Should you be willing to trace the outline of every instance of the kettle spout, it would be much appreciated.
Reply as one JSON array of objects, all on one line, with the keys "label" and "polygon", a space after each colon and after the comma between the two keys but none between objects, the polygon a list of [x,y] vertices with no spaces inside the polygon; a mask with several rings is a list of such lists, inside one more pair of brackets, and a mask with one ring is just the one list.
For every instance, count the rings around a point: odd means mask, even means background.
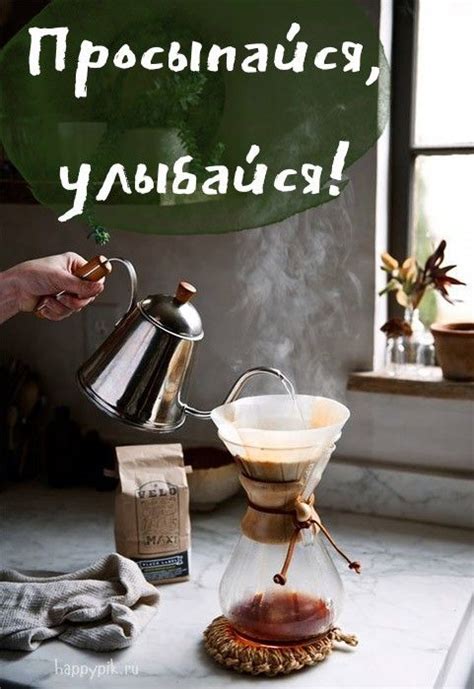
[{"label": "kettle spout", "polygon": [[263,374],[271,375],[277,377],[282,383],[287,391],[289,391],[294,395],[294,386],[287,376],[278,369],[270,367],[256,367],[248,370],[239,377],[230,390],[224,400],[223,404],[231,403],[239,396],[242,390],[249,380],[255,376]]},{"label": "kettle spout", "polygon": [[[224,399],[223,404],[231,403],[239,396],[242,390],[251,378],[257,375],[265,374],[277,377],[282,383],[288,393],[294,396],[294,386],[287,376],[278,369],[264,366],[249,369],[242,374],[235,382]],[[184,410],[186,414],[203,419],[211,419],[211,411],[207,411],[199,410],[188,405],[184,405]]]}]

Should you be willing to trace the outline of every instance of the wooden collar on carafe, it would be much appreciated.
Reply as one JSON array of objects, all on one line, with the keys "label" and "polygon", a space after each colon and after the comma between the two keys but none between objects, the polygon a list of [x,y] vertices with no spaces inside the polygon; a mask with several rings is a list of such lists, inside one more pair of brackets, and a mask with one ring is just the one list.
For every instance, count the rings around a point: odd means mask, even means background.
[{"label": "wooden collar on carafe", "polygon": [[283,566],[279,573],[275,574],[273,578],[274,582],[280,585],[285,585],[287,581],[287,574],[294,552],[297,541],[301,530],[310,528],[316,533],[320,530],[338,553],[346,560],[350,569],[360,574],[361,566],[358,561],[351,561],[341,549],[337,545],[329,532],[322,523],[314,507],[315,497],[313,493],[306,501],[301,495],[296,498],[294,502],[294,507],[290,510],[271,507],[263,507],[248,500],[248,506],[259,512],[277,515],[292,515],[294,524],[294,530],[289,543],[287,552]]}]

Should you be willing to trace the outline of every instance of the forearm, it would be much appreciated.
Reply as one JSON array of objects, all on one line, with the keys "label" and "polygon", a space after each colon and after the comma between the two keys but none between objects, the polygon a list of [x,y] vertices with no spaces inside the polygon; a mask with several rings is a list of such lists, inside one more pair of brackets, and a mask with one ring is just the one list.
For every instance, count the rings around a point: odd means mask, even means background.
[{"label": "forearm", "polygon": [[20,310],[19,289],[17,280],[13,268],[0,273],[0,323],[2,323],[18,313]]}]

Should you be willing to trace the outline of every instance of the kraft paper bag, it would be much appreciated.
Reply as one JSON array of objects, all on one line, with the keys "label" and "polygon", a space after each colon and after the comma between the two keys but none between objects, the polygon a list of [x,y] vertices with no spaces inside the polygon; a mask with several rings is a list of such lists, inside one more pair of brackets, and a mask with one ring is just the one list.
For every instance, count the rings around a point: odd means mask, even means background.
[{"label": "kraft paper bag", "polygon": [[191,468],[184,465],[182,446],[178,444],[149,445],[116,447],[120,482],[115,499],[115,538],[117,552],[136,561],[148,581],[154,584],[188,580],[190,571],[190,539],[189,492],[186,473]]}]

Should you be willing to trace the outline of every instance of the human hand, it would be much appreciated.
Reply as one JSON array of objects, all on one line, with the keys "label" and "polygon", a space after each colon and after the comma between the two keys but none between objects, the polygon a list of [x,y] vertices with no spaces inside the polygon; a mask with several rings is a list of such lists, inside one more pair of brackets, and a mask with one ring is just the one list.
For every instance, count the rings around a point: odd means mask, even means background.
[{"label": "human hand", "polygon": [[[82,309],[95,299],[103,290],[103,280],[96,282],[82,280],[73,274],[86,263],[85,259],[73,252],[68,252],[63,254],[24,262],[10,269],[3,274],[14,293],[16,311],[30,312],[35,310],[41,300],[41,316],[54,321],[61,320]],[[57,297],[53,296],[62,291],[67,293]]]}]

